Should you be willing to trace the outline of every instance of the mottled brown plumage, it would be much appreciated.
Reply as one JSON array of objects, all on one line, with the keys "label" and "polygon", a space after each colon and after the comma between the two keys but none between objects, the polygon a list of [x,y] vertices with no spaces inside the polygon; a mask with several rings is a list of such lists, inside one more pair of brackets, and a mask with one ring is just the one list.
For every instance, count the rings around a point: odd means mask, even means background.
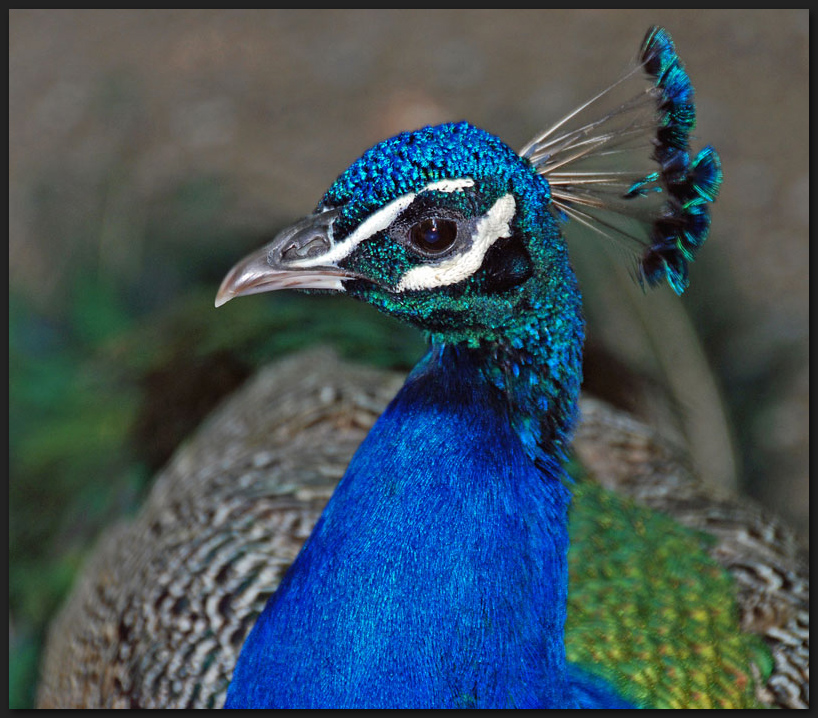
[{"label": "mottled brown plumage", "polygon": [[[174,457],[159,477],[140,515],[109,530],[78,580],[70,600],[52,626],[43,664],[38,703],[42,707],[220,707],[245,635],[309,533],[359,442],[403,381],[399,375],[341,363],[331,352],[303,353],[267,367],[224,403]],[[718,537],[711,553],[737,580],[744,629],[762,635],[771,647],[776,669],[758,694],[765,703],[804,708],[808,703],[808,576],[805,558],[791,533],[750,504],[714,496],[695,481],[679,450],[635,419],[593,399],[582,401],[583,420],[573,446],[588,471],[605,486]]]}]

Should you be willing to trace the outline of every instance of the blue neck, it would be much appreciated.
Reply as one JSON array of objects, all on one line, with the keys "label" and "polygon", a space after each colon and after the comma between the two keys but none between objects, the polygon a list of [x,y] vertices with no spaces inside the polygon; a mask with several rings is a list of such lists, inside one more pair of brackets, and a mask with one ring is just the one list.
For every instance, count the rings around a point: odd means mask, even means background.
[{"label": "blue neck", "polygon": [[547,469],[534,461],[509,421],[509,403],[487,376],[478,351],[438,345],[421,362],[361,446],[311,536],[246,641],[228,695],[228,706],[380,706],[499,707],[569,706],[573,702],[566,670],[563,631],[566,610],[568,541],[566,523],[569,496],[556,461]]}]

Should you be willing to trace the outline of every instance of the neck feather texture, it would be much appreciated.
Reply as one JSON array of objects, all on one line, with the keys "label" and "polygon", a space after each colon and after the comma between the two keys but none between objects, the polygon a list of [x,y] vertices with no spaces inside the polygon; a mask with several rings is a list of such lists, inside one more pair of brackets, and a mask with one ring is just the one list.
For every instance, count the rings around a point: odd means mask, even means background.
[{"label": "neck feather texture", "polygon": [[567,588],[567,509],[570,498],[558,462],[535,462],[509,420],[509,403],[486,373],[484,352],[458,347],[432,347],[362,444],[307,543],[245,643],[228,696],[228,706],[354,706],[523,707],[572,705],[563,641]]}]

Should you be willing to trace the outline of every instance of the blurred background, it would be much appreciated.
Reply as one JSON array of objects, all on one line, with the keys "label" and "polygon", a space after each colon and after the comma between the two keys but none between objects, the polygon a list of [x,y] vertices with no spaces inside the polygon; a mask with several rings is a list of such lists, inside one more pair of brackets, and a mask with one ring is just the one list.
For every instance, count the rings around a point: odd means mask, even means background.
[{"label": "blurred background", "polygon": [[370,145],[398,131],[465,118],[517,147],[617,78],[632,60],[649,25],[667,26],[694,82],[699,113],[694,149],[712,143],[722,155],[725,177],[709,240],[693,267],[691,289],[679,300],[667,289],[644,294],[629,280],[622,261],[597,236],[571,245],[590,319],[586,387],[664,426],[687,445],[703,479],[728,491],[753,496],[808,538],[809,330],[808,11],[473,11],[9,11],[9,185],[10,707],[32,705],[42,633],[102,527],[135,511],[154,474],[215,404],[267,360],[319,340],[360,361],[407,370],[422,353],[422,339],[361,305],[337,298],[266,295],[212,307],[217,284],[235,260],[311,209],[338,174]]}]

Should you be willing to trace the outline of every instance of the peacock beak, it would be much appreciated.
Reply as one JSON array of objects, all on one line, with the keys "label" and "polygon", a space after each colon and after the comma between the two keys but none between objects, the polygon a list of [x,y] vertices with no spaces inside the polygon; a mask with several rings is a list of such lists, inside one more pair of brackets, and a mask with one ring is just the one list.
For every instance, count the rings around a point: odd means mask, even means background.
[{"label": "peacock beak", "polygon": [[337,209],[312,214],[282,231],[269,244],[250,254],[236,264],[225,277],[216,295],[215,306],[219,307],[235,297],[283,289],[316,289],[344,291],[343,279],[355,279],[355,275],[337,266],[331,252],[334,245],[332,238],[332,224],[338,213]]}]

